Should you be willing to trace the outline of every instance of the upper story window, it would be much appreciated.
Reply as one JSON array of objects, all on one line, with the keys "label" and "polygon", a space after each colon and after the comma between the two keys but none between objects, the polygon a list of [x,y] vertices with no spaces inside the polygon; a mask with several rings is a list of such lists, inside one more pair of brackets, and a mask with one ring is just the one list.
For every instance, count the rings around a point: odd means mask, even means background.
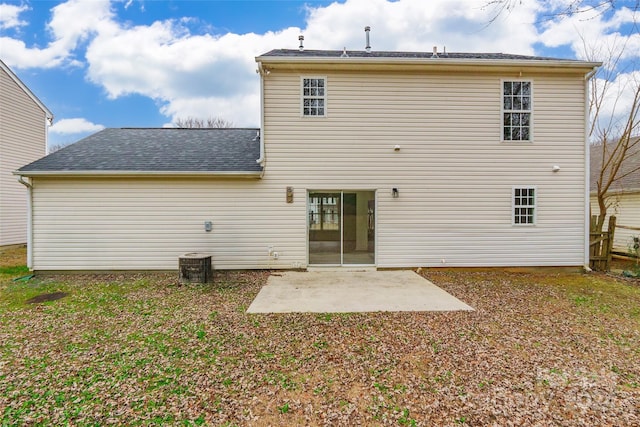
[{"label": "upper story window", "polygon": [[532,83],[529,81],[503,81],[503,141],[531,141],[532,137],[531,129],[532,121]]},{"label": "upper story window", "polygon": [[302,78],[302,116],[325,116],[326,112],[326,78],[318,77],[311,78]]},{"label": "upper story window", "polygon": [[527,186],[528,187],[513,187],[513,225],[534,225],[536,217],[536,188]]}]

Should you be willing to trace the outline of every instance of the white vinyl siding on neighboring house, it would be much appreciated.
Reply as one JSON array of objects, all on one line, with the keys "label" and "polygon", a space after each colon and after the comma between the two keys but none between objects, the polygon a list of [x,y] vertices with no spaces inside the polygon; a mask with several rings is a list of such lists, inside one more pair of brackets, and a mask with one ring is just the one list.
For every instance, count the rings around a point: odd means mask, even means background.
[{"label": "white vinyl siding on neighboring house", "polygon": [[16,244],[23,244],[27,242],[27,188],[19,183],[12,172],[25,165],[42,157],[46,154],[46,138],[47,126],[45,113],[39,105],[0,67],[0,246]]},{"label": "white vinyl siding on neighboring house", "polygon": [[[608,197],[607,201],[610,205],[608,215],[616,215],[616,225],[635,228],[640,228],[640,192],[628,192],[624,193],[613,194]],[[634,239],[640,237],[640,230],[616,227],[614,235],[614,249],[625,252],[634,253]],[[593,215],[598,214],[598,204],[596,196],[591,196],[591,211]],[[608,223],[608,217],[605,221],[605,229]]]}]

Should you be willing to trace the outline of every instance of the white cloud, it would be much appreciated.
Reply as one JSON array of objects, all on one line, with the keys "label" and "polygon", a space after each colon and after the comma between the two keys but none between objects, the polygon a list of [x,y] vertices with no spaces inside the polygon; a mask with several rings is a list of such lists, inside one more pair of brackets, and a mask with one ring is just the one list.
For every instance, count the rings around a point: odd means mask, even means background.
[{"label": "white cloud", "polygon": [[51,36],[52,40],[46,47],[27,47],[24,42],[8,37],[0,37],[3,60],[10,66],[18,68],[27,68],[31,67],[50,68],[66,64],[77,65],[78,61],[74,59],[74,51],[81,41],[85,40],[93,33],[105,31],[106,27],[113,25],[112,21],[113,15],[110,9],[110,2],[106,0],[85,1],[79,0],[70,0],[52,8],[52,19],[47,25],[47,29]]},{"label": "white cloud", "polygon": [[97,132],[105,128],[105,126],[99,124],[95,124],[83,118],[72,118],[70,119],[62,119],[54,123],[49,129],[49,133],[63,135],[73,135]]},{"label": "white cloud", "polygon": [[534,23],[537,6],[530,2],[524,3],[507,15],[502,15],[494,22],[488,25],[493,13],[484,7],[488,2],[484,0],[432,0],[428,2],[421,0],[402,0],[394,2],[383,0],[348,0],[344,4],[334,3],[328,6],[309,9],[308,25],[305,31],[305,44],[308,48],[339,49],[343,47],[362,50],[365,45],[364,26],[371,25],[371,45],[374,50],[388,50],[431,51],[433,46],[446,47],[450,51],[465,52],[503,52],[533,54],[532,44],[537,40],[537,32]]},{"label": "white cloud", "polygon": [[240,126],[255,126],[259,124],[259,79],[255,72],[256,66],[254,57],[290,40],[296,42],[301,29],[291,28],[275,33],[238,35],[229,33],[221,36],[205,35],[190,35],[178,22],[172,21],[154,22],[151,26],[121,27],[111,32],[98,34],[88,46],[86,56],[89,63],[88,76],[89,80],[103,87],[109,97],[113,99],[131,94],[140,94],[154,99],[160,103],[162,113],[174,119],[189,116],[206,118],[213,116],[220,116]]},{"label": "white cloud", "polygon": [[25,26],[27,23],[26,21],[22,21],[19,17],[22,12],[29,10],[29,7],[26,5],[17,6],[12,4],[1,3],[0,6],[0,30],[5,30],[11,28],[16,28]]},{"label": "white cloud", "polygon": [[[611,80],[606,80],[598,78],[595,81],[595,89],[596,95],[591,94],[593,99],[603,99],[598,115],[597,131],[595,137],[599,137],[599,133],[606,131],[611,139],[616,137],[622,133],[623,129],[629,122],[629,114],[634,101],[634,95],[640,83],[640,71],[634,71],[629,73],[621,73]],[[638,123],[639,117],[637,113],[632,122]]]},{"label": "white cloud", "polygon": [[640,59],[640,33],[636,31],[626,32],[626,26],[633,26],[640,22],[640,12],[631,10],[624,7],[613,12],[603,13],[598,10],[589,10],[575,15],[559,15],[543,24],[544,29],[539,40],[546,45],[552,47],[569,45],[578,58],[602,61],[606,67],[614,67],[610,60],[612,58],[618,58],[622,61]]},{"label": "white cloud", "polygon": [[[290,28],[259,34],[192,35],[183,25],[184,19],[157,21],[150,25],[128,27],[112,22],[99,30],[87,48],[88,79],[104,88],[110,99],[137,93],[159,101],[161,112],[173,118],[192,116],[203,117],[220,116],[242,126],[259,125],[259,80],[255,73],[254,57],[275,48],[297,48],[299,34],[304,32],[307,49],[363,49],[365,43],[364,26],[371,25],[372,48],[379,50],[431,50],[434,45],[458,51],[507,51],[513,53],[534,54],[532,46],[538,37],[535,26],[535,7],[524,5],[512,13],[508,19],[499,19],[487,27],[491,15],[481,8],[486,0],[438,0],[427,2],[420,0],[402,0],[395,2],[383,0],[348,0],[343,3],[334,3],[326,7],[309,8],[306,28]],[[519,31],[513,32],[514,21]]]},{"label": "white cloud", "polygon": [[19,15],[23,12],[29,10],[28,6],[24,5],[19,6],[15,5],[7,4],[0,4],[0,29],[6,29],[20,27],[28,24],[27,22],[19,19]]}]

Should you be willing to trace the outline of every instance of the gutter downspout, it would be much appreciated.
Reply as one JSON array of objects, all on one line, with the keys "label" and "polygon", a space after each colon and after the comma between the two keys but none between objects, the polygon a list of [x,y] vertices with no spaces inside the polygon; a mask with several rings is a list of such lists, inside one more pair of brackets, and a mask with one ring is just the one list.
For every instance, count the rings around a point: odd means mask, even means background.
[{"label": "gutter downspout", "polygon": [[262,168],[261,179],[264,174],[265,165],[266,157],[265,159],[264,132],[264,70],[262,62],[258,62],[258,73],[260,76],[260,141],[260,157],[256,161]]},{"label": "gutter downspout", "polygon": [[48,141],[48,129],[53,123],[53,116],[47,116],[49,117],[45,117],[45,155],[46,155],[50,154],[49,150]]},{"label": "gutter downspout", "polygon": [[585,92],[584,96],[585,104],[585,128],[584,132],[585,146],[584,152],[585,156],[585,234],[584,257],[584,270],[590,273],[591,269],[589,266],[590,262],[590,178],[590,146],[588,133],[590,120],[589,111],[590,96],[589,85],[590,80],[596,73],[599,67],[600,66],[595,66],[590,72],[585,75]]},{"label": "gutter downspout", "polygon": [[27,255],[27,266],[31,271],[33,268],[33,237],[32,224],[33,220],[32,209],[33,200],[32,195],[33,184],[24,180],[23,176],[20,175],[17,180],[27,188]]}]

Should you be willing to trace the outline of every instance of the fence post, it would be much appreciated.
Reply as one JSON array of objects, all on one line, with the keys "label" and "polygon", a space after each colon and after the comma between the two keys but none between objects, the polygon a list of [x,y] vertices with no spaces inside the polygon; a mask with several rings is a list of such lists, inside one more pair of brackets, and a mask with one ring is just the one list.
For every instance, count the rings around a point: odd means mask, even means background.
[{"label": "fence post", "polygon": [[593,270],[600,271],[609,271],[611,266],[613,242],[616,223],[616,216],[609,216],[608,229],[606,230],[596,231],[596,227],[598,220],[598,215],[592,215],[590,223],[590,248],[589,252],[590,256],[589,265]]},{"label": "fence post", "polygon": [[595,249],[594,237],[595,227],[598,216],[592,215],[590,219],[589,236],[589,267],[594,270],[596,269],[595,263],[596,247]]},{"label": "fence post", "polygon": [[607,252],[602,255],[606,255],[606,260],[605,271],[609,271],[611,266],[613,245],[615,228],[616,224],[616,216],[610,216],[608,226]]}]

